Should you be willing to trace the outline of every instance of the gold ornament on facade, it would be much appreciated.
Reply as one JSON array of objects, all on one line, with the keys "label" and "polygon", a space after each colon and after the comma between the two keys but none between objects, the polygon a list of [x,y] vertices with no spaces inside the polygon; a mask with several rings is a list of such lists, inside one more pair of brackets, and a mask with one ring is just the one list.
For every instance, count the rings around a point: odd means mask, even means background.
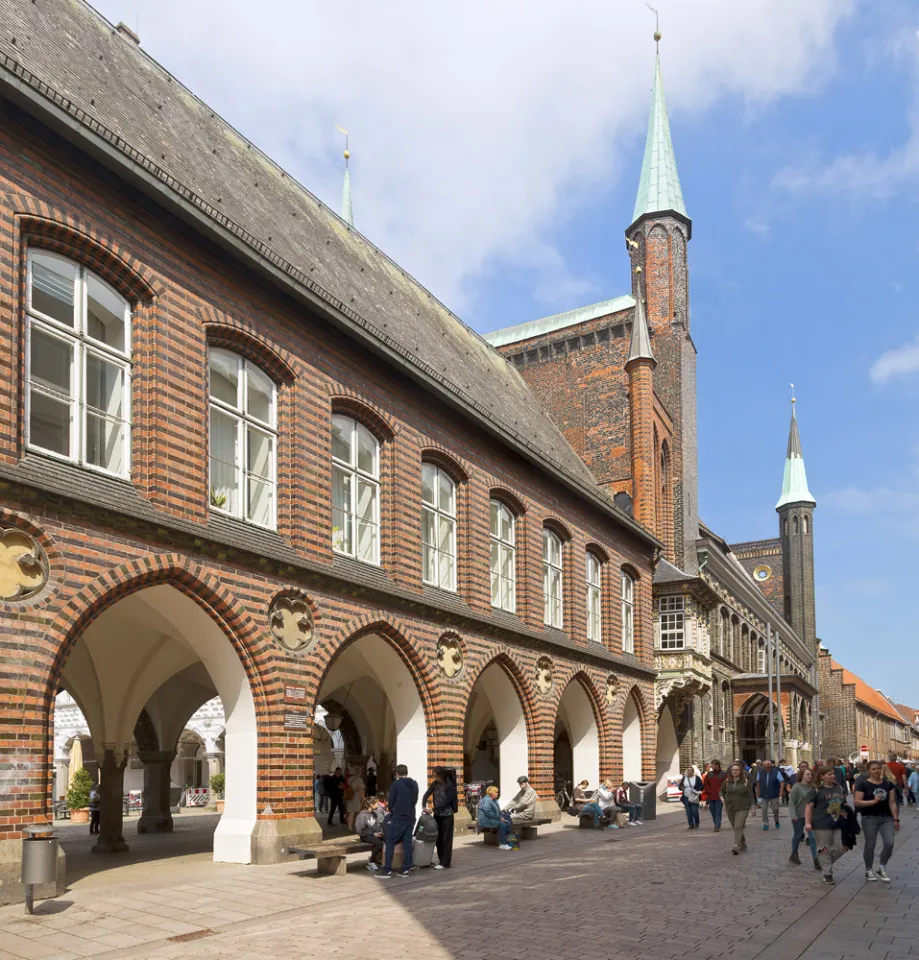
[{"label": "gold ornament on facade", "polygon": [[301,653],[314,639],[314,627],[312,614],[306,600],[295,596],[283,595],[275,598],[270,607],[269,618],[271,635],[281,648],[292,653]]},{"label": "gold ornament on facade", "polygon": [[23,600],[37,593],[47,581],[48,569],[40,548],[34,540],[24,532],[13,529],[0,530],[0,600],[8,601]]},{"label": "gold ornament on facade", "polygon": [[439,669],[446,678],[453,679],[462,671],[464,664],[464,659],[461,644],[458,638],[446,636],[440,638],[437,643],[436,653]]},{"label": "gold ornament on facade", "polygon": [[535,674],[535,685],[538,691],[542,695],[548,695],[552,689],[554,684],[553,673],[553,667],[551,659],[547,657],[542,657],[537,662]]},{"label": "gold ornament on facade", "polygon": [[614,704],[618,689],[618,680],[614,675],[610,675],[606,680],[605,691],[605,696],[606,702],[610,705]]}]

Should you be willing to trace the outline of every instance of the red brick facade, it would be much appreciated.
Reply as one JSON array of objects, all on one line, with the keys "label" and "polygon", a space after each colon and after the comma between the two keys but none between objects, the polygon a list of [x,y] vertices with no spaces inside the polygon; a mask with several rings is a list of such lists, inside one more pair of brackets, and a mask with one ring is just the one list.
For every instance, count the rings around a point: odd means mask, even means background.
[{"label": "red brick facade", "polygon": [[[0,604],[3,732],[0,748],[14,773],[0,794],[0,833],[14,839],[24,824],[46,819],[51,798],[50,715],[63,664],[85,627],[114,601],[154,583],[170,583],[204,608],[236,650],[250,680],[258,718],[258,806],[260,819],[309,817],[312,812],[312,741],[308,734],[284,730],[285,687],[302,686],[314,701],[329,663],[354,639],[373,631],[396,649],[413,677],[424,705],[429,738],[429,761],[462,768],[462,733],[468,696],[479,673],[494,660],[505,669],[523,704],[529,736],[531,777],[542,797],[552,797],[554,732],[558,703],[568,683],[581,683],[596,710],[603,776],[621,775],[621,721],[626,698],[633,695],[641,713],[644,777],[653,780],[655,744],[651,622],[651,543],[541,470],[534,469],[474,422],[466,421],[329,326],[233,266],[226,255],[157,211],[152,204],[4,104],[0,150],[0,425],[0,515],[3,527],[24,530],[37,540],[47,559],[49,582],[34,598]],[[56,250],[101,275],[133,304],[131,480],[119,481],[27,452],[24,437],[24,264],[28,247]],[[278,384],[277,531],[265,531],[231,519],[214,520],[208,508],[208,345],[228,347],[259,365]],[[330,416],[340,409],[368,424],[381,443],[381,567],[333,558],[330,497]],[[425,456],[445,466],[458,482],[457,595],[421,586],[420,467]],[[496,615],[491,609],[489,573],[489,497],[502,497],[518,510],[517,615]],[[268,634],[268,606],[279,592],[294,589],[310,597],[317,638],[307,658],[284,654]],[[543,627],[542,529],[548,521],[565,530],[565,632]],[[585,551],[592,543],[605,558],[603,644],[586,643]],[[636,576],[635,657],[621,654],[618,597],[619,571],[624,565]],[[461,638],[466,666],[453,681],[439,675],[434,645],[447,630]],[[552,658],[554,685],[546,696],[534,688],[537,658]]]}]

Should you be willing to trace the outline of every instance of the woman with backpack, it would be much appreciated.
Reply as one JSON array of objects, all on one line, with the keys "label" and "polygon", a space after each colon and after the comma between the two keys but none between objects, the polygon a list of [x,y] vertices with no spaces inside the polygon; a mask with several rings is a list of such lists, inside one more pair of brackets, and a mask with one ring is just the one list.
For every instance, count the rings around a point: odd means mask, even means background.
[{"label": "woman with backpack", "polygon": [[422,807],[426,808],[430,799],[437,828],[436,850],[438,862],[434,865],[435,869],[446,869],[451,867],[454,833],[454,815],[458,809],[458,802],[456,786],[451,772],[442,767],[436,767],[433,772],[435,777],[422,797]]},{"label": "woman with backpack", "polygon": [[694,767],[688,767],[679,785],[681,795],[680,799],[684,805],[688,823],[688,830],[698,829],[700,825],[699,809],[703,786],[702,780],[695,772]]}]

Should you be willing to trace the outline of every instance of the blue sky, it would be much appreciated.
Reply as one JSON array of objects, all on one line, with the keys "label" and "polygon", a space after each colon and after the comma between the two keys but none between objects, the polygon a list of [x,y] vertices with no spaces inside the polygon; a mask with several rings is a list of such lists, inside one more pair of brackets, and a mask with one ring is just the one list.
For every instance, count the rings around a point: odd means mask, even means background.
[{"label": "blue sky", "polygon": [[[818,632],[838,660],[895,699],[918,706],[919,636],[911,620],[901,625],[903,598],[911,594],[919,529],[919,318],[916,311],[919,232],[913,226],[919,189],[919,5],[901,0],[751,0],[741,6],[728,0],[661,1],[663,76],[684,197],[695,228],[690,248],[692,331],[699,353],[700,506],[703,520],[732,542],[774,536],[789,415],[789,382],[796,383],[800,427],[811,488],[816,497]],[[408,0],[384,13],[370,0],[356,0],[346,13],[316,2],[268,0],[262,3],[163,0],[99,0],[101,12],[138,29],[145,49],[337,210],[340,196],[341,144],[334,123],[350,127],[356,225],[481,332],[612,297],[629,289],[623,238],[637,186],[653,70],[653,18],[642,3],[581,0],[567,5],[472,2],[463,17]]]}]

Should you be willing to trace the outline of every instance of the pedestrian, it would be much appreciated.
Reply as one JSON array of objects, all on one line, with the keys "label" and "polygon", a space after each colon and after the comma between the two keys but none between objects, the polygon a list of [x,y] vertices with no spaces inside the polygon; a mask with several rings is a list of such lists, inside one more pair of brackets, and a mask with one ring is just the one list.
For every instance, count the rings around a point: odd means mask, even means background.
[{"label": "pedestrian", "polygon": [[773,766],[771,760],[766,759],[759,770],[755,783],[755,793],[762,812],[763,830],[769,830],[769,812],[772,811],[776,830],[780,828],[779,800],[784,776],[780,770]]},{"label": "pedestrian", "polygon": [[847,771],[845,761],[841,758],[837,758],[834,765],[834,771],[838,784],[845,789],[848,796],[848,786]]},{"label": "pedestrian", "polygon": [[684,806],[687,818],[689,830],[699,829],[699,806],[703,788],[703,781],[696,773],[693,766],[688,766],[679,784],[679,788],[681,792],[681,801]]},{"label": "pedestrian", "polygon": [[916,808],[915,812],[919,814],[919,766],[914,766],[908,778],[908,786],[912,799],[912,803]]},{"label": "pedestrian", "polygon": [[752,786],[748,780],[745,770],[740,762],[736,761],[731,765],[728,775],[721,787],[721,798],[724,803],[724,809],[734,832],[734,844],[731,854],[736,855],[747,849],[744,828],[749,811],[754,807],[754,798]]},{"label": "pedestrian", "polygon": [[366,795],[369,797],[375,796],[377,792],[377,770],[375,765],[372,766],[368,763],[366,786]]},{"label": "pedestrian", "polygon": [[434,818],[437,824],[438,831],[436,846],[438,862],[434,865],[435,869],[446,869],[451,868],[454,833],[454,815],[458,810],[458,802],[456,786],[450,772],[442,767],[435,767],[433,772],[434,778],[422,798],[422,808],[430,801]]},{"label": "pedestrian", "polygon": [[372,796],[365,799],[355,821],[355,829],[363,843],[371,843],[373,847],[367,866],[369,870],[375,872],[380,869],[384,844],[384,837],[383,826],[386,813],[385,802],[381,802]]},{"label": "pedestrian", "polygon": [[507,834],[513,829],[510,814],[502,811],[498,803],[499,790],[497,786],[491,785],[485,789],[485,794],[480,801],[477,808],[477,826],[482,829],[497,829],[498,849],[509,851],[513,849],[506,842]]},{"label": "pedestrian", "polygon": [[395,778],[390,788],[387,804],[391,818],[390,826],[385,839],[385,860],[383,869],[375,874],[379,879],[389,879],[392,875],[392,864],[395,845],[401,842],[403,850],[403,864],[400,876],[408,877],[412,869],[413,834],[416,818],[415,811],[420,791],[417,782],[409,777],[407,768],[403,763],[395,767]]},{"label": "pedestrian", "polygon": [[[814,786],[814,772],[805,765],[799,772],[797,781],[792,788],[790,794],[790,814],[793,828],[792,843],[792,851],[789,861],[797,866],[801,863],[798,852],[800,844],[805,834],[805,812],[806,804],[812,800],[816,793]],[[817,854],[815,837],[811,834],[807,836],[807,842],[811,850],[813,865],[816,870],[822,870]]]},{"label": "pedestrian", "polygon": [[713,823],[714,832],[720,832],[722,820],[723,804],[720,794],[722,785],[727,775],[722,769],[720,761],[716,759],[711,762],[710,770],[703,776],[703,786],[702,797],[707,804]]},{"label": "pedestrian", "polygon": [[823,766],[819,772],[820,786],[805,807],[805,831],[815,837],[818,857],[823,871],[823,882],[829,884],[834,884],[833,867],[836,861],[843,855],[842,838],[842,821],[847,815],[843,808],[846,798],[845,788],[836,783],[836,774],[831,766]]},{"label": "pedestrian", "polygon": [[633,803],[629,801],[629,781],[623,781],[620,786],[615,792],[614,797],[615,806],[620,810],[628,814],[628,822],[630,826],[642,826],[644,822],[643,819],[643,804],[639,803]]},{"label": "pedestrian", "polygon": [[896,787],[896,793],[898,804],[902,806],[904,794],[907,786],[907,779],[906,768],[904,764],[898,760],[895,752],[891,751],[888,755],[888,761],[887,766],[893,776]]},{"label": "pedestrian", "polygon": [[357,816],[363,807],[363,803],[366,793],[366,785],[360,773],[352,775],[348,770],[346,774],[348,785],[346,796],[346,808],[348,816],[348,823],[352,830]]},{"label": "pedestrian", "polygon": [[90,835],[100,834],[101,799],[101,793],[99,784],[94,784],[90,791],[89,800],[90,824],[89,831]]},{"label": "pedestrian", "polygon": [[318,772],[315,774],[314,787],[314,791],[317,803],[317,813],[323,813],[327,811],[328,803],[328,797],[326,793],[325,784],[326,776]]},{"label": "pedestrian", "polygon": [[505,805],[504,810],[509,813],[514,824],[535,819],[538,796],[530,784],[527,775],[521,775],[517,781],[520,788],[517,793],[509,803]]},{"label": "pedestrian", "polygon": [[346,783],[341,767],[336,767],[334,771],[325,781],[326,792],[329,800],[329,811],[327,825],[332,826],[336,810],[339,814],[340,824],[344,825],[346,821],[346,813],[344,803],[344,794]]},{"label": "pedestrian", "polygon": [[[875,760],[868,763],[868,776],[857,781],[855,785],[855,807],[861,814],[861,825],[864,836],[864,860],[866,872],[866,880],[891,882],[885,868],[893,852],[895,834],[900,827],[898,800],[896,786],[882,778],[880,761]],[[878,834],[883,839],[878,869],[872,869]]]}]

